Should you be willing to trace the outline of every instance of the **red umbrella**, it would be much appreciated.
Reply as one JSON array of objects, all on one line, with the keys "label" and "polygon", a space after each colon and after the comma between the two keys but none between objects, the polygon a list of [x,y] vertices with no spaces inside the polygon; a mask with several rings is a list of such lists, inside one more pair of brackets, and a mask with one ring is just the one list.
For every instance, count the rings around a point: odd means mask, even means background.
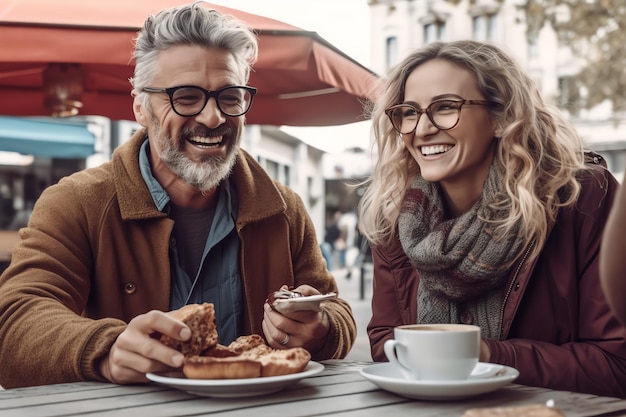
[{"label": "red umbrella", "polygon": [[[133,65],[131,61],[132,41],[146,17],[166,8],[187,3],[180,0],[113,0],[97,1],[75,0],[4,0],[0,7],[0,114],[21,116],[32,115],[50,115],[52,111],[44,105],[44,69],[49,68],[76,70],[82,95],[80,114],[105,116],[115,120],[134,120],[129,79],[132,75]],[[371,97],[371,89],[377,78],[375,74],[314,33],[273,19],[217,5],[207,3],[207,7],[214,8],[225,14],[231,14],[248,23],[259,35],[259,58],[250,79],[250,84],[259,90],[247,119],[250,124],[305,126],[323,126],[345,124],[362,120],[362,102]],[[51,67],[48,64],[72,64]]]}]

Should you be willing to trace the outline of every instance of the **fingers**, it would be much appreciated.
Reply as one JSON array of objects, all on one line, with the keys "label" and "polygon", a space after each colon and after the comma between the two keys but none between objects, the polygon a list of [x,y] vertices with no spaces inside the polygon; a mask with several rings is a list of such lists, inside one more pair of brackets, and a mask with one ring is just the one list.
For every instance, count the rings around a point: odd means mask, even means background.
[{"label": "fingers", "polygon": [[284,332],[272,326],[268,320],[264,320],[262,324],[263,331],[268,344],[268,345],[275,349],[285,349],[296,346],[299,346],[298,338],[293,335]]},{"label": "fingers", "polygon": [[123,351],[114,345],[105,361],[107,372],[102,374],[109,380],[114,383],[121,384],[137,383],[142,382],[147,382],[145,375],[148,372],[157,372],[174,369],[157,361],[151,360],[136,354],[127,351]]},{"label": "fingers", "polygon": [[174,339],[183,341],[188,340],[191,336],[191,332],[189,328],[180,321],[173,318],[168,314],[160,311],[152,311],[138,316],[130,322],[125,332],[120,336],[124,335],[121,341],[121,347],[138,354],[145,358],[159,361],[173,367],[177,367],[182,366],[183,358],[183,354],[161,343],[155,338],[150,336],[156,334],[166,335]]},{"label": "fingers", "polygon": [[310,285],[304,284],[293,289],[293,291],[299,292],[301,294],[305,296],[316,295],[322,294],[320,292],[320,291]]},{"label": "fingers", "polygon": [[270,346],[277,349],[283,349],[287,347],[294,347],[298,346],[305,347],[310,344],[319,332],[318,329],[323,317],[321,312],[309,311],[301,311],[290,313],[286,315],[274,310],[266,303],[264,306],[264,318],[262,324],[264,334]]},{"label": "fingers", "polygon": [[[184,323],[179,320],[175,319],[169,315],[173,312],[166,313],[154,310],[144,315],[145,323],[138,323],[141,325],[153,327],[155,331],[182,341],[188,340],[191,336],[191,331]],[[138,318],[143,316],[138,316]]]},{"label": "fingers", "polygon": [[[284,315],[274,310],[266,303],[264,306],[264,319],[262,324],[264,333],[269,345],[275,349],[279,349],[291,347],[302,347],[312,352],[318,351],[324,344],[330,329],[330,322],[327,313],[323,308],[320,312],[310,311],[300,311]],[[298,320],[293,319],[296,316]],[[285,337],[289,334],[289,338]]]},{"label": "fingers", "polygon": [[282,330],[286,327],[287,318],[281,314],[273,310],[266,302],[264,305],[264,318],[262,322],[262,327],[266,340],[271,347],[277,349],[283,349],[287,346],[280,343],[286,338],[287,333],[286,329]]},{"label": "fingers", "polygon": [[184,360],[182,353],[163,344],[156,338],[151,336],[158,334],[163,334],[178,340],[187,340],[191,335],[189,328],[182,323],[163,312],[157,311],[153,311],[135,317],[118,337],[112,347],[108,355],[100,366],[101,371],[106,378],[115,383],[123,383],[146,382],[145,373],[150,372],[157,372],[181,367]]}]

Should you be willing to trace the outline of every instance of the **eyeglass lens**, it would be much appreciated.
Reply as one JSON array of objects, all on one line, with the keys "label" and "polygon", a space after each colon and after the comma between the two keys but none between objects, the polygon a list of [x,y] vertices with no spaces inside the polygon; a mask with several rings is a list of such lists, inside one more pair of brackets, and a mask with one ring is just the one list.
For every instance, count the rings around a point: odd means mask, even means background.
[{"label": "eyeglass lens", "polygon": [[225,115],[232,116],[238,116],[246,113],[249,109],[252,102],[252,95],[249,90],[239,87],[228,87],[216,92],[209,92],[197,87],[182,87],[173,92],[171,98],[173,106],[177,113],[184,116],[190,116],[195,115],[202,111],[211,96],[215,96],[218,107]]},{"label": "eyeglass lens", "polygon": [[441,130],[447,130],[453,128],[458,122],[463,101],[444,100],[432,102],[426,109],[418,109],[411,105],[401,105],[395,106],[390,109],[388,114],[393,125],[400,133],[407,134],[413,132],[416,128],[420,117],[422,113],[426,113],[428,117],[435,127]]}]

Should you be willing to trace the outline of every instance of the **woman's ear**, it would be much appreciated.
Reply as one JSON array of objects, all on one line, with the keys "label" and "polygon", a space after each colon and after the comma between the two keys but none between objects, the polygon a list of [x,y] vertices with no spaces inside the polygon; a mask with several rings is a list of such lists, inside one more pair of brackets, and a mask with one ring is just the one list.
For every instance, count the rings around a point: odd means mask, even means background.
[{"label": "woman's ear", "polygon": [[502,137],[503,129],[502,127],[498,126],[497,125],[494,133],[494,137],[499,138],[501,138]]}]

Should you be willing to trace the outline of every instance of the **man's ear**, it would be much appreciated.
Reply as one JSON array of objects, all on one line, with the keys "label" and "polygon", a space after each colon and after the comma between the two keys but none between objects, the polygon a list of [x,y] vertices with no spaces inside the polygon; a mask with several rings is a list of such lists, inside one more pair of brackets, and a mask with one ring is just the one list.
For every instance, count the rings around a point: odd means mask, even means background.
[{"label": "man's ear", "polygon": [[135,118],[138,123],[144,127],[148,127],[150,118],[148,112],[146,108],[143,104],[141,99],[135,94],[133,94],[134,98],[133,105],[133,110]]}]

